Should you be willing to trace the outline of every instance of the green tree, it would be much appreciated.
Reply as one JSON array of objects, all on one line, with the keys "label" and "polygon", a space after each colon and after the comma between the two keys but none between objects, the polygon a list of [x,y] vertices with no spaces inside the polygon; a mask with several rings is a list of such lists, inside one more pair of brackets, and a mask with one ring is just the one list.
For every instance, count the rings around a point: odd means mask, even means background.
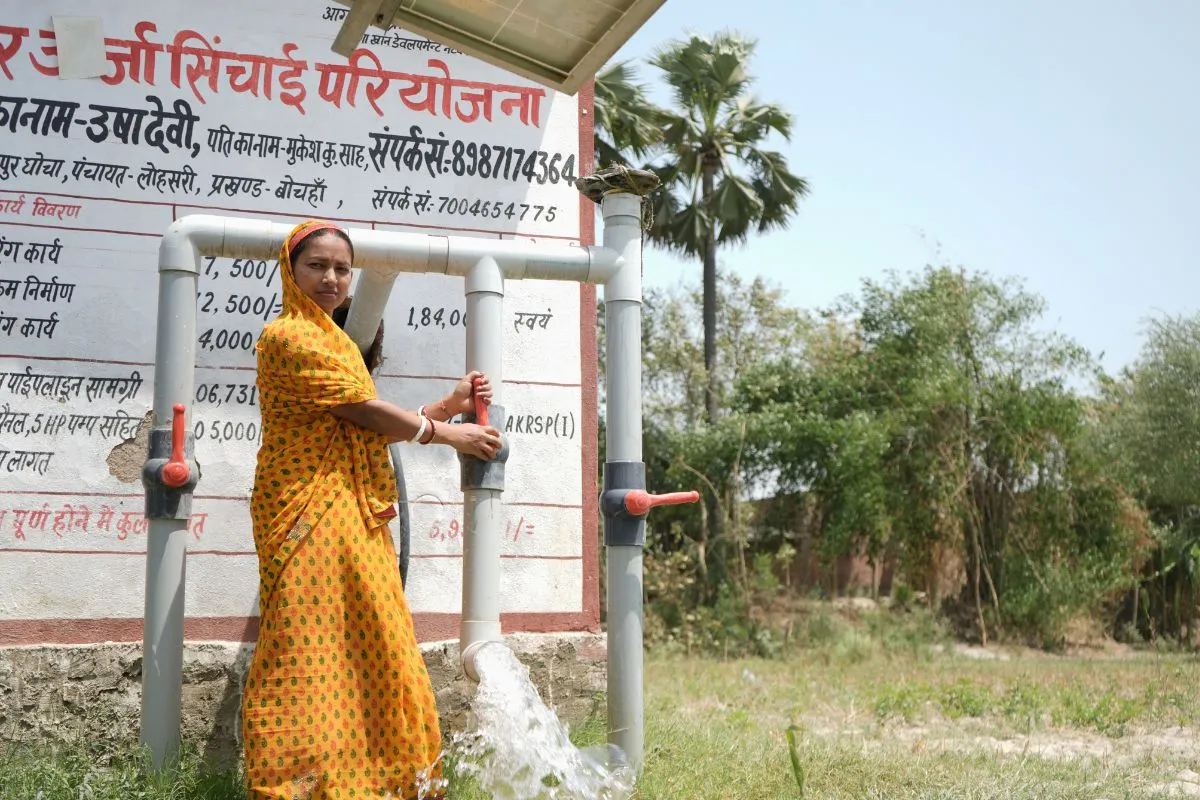
[{"label": "green tree", "polygon": [[1129,574],[1129,529],[1121,523],[1123,495],[1102,461],[1085,449],[1086,405],[1066,387],[1069,380],[1090,374],[1088,355],[1072,342],[1037,330],[1043,302],[1015,284],[948,268],[929,268],[920,276],[865,282],[861,293],[830,313],[803,360],[768,362],[743,379],[738,395],[741,413],[762,418],[767,454],[756,457],[778,465],[779,488],[811,492],[820,506],[825,552],[897,557],[909,582],[927,591],[933,603],[948,572],[965,571],[960,597],[975,616],[978,632],[985,640],[996,626],[1008,626],[1046,643],[1054,640],[1071,614],[1095,610]]},{"label": "green tree", "polygon": [[1167,317],[1149,321],[1145,342],[1138,360],[1128,373],[1123,402],[1127,413],[1121,421],[1124,428],[1124,444],[1138,474],[1144,477],[1147,496],[1152,505],[1179,519],[1200,508],[1200,315],[1189,317]]},{"label": "green tree", "polygon": [[720,246],[744,242],[750,233],[786,227],[808,190],[807,181],[789,172],[785,156],[764,146],[773,134],[790,139],[793,118],[778,104],[761,102],[751,94],[752,79],[749,70],[756,42],[730,31],[711,37],[698,36],[669,42],[650,59],[672,91],[674,106],[663,113],[662,158],[654,167],[664,186],[654,197],[654,223],[648,238],[669,250],[703,260],[703,350],[706,385],[705,407],[707,422],[715,422],[719,409],[719,390],[717,326],[717,253]]},{"label": "green tree", "polygon": [[1106,456],[1124,468],[1127,481],[1145,505],[1153,522],[1154,550],[1144,569],[1147,603],[1140,604],[1141,591],[1135,592],[1131,619],[1150,635],[1161,633],[1191,641],[1200,591],[1200,382],[1200,315],[1158,318],[1149,322],[1140,358],[1121,376],[1107,385],[1101,408]]},{"label": "green tree", "polygon": [[[724,414],[715,425],[704,425],[705,379],[701,317],[702,292],[696,281],[687,281],[670,289],[647,289],[642,333],[643,365],[644,449],[648,483],[654,491],[701,490],[705,504],[657,508],[648,521],[652,543],[649,559],[685,551],[699,576],[693,590],[710,598],[729,570],[726,560],[747,542],[741,501],[746,492],[764,484],[771,466],[754,461],[751,455],[762,450],[750,446],[757,434],[737,415]],[[734,382],[764,359],[800,357],[810,323],[804,313],[786,304],[782,290],[759,278],[748,282],[731,273],[719,272],[717,314],[720,355],[732,378],[717,394],[723,410],[733,401]],[[600,348],[605,345],[601,324]]]},{"label": "green tree", "polygon": [[631,158],[641,161],[661,142],[664,112],[649,100],[644,85],[637,82],[635,69],[625,60],[609,65],[594,77],[594,155],[597,168],[604,168],[616,164],[632,167]]},{"label": "green tree", "polygon": [[[645,294],[643,340],[645,357],[643,382],[646,407],[662,425],[677,430],[693,429],[705,421],[705,407],[708,390],[704,359],[703,289],[690,279],[670,289],[648,289]],[[801,354],[810,322],[804,313],[786,304],[782,290],[759,277],[746,281],[736,273],[717,271],[716,342],[721,362],[725,365],[726,380],[717,387],[715,398],[720,409],[729,409],[736,383],[746,372],[762,361]]]}]

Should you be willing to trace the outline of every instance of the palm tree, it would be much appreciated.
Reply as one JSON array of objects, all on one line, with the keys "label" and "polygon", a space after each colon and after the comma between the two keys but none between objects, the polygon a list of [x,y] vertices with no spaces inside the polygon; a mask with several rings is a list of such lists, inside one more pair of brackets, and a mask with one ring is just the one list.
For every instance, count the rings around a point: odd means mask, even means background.
[{"label": "palm tree", "polygon": [[763,232],[786,227],[808,189],[806,180],[789,172],[783,154],[762,147],[772,133],[789,140],[793,118],[778,104],[761,102],[750,92],[752,80],[747,69],[757,42],[733,32],[723,32],[711,38],[694,35],[688,40],[672,40],[654,54],[649,63],[661,70],[673,93],[674,107],[661,113],[663,159],[653,166],[664,186],[654,197],[654,223],[647,237],[653,242],[673,252],[702,259],[704,359],[707,374],[706,413],[710,425],[717,418],[716,283],[716,258],[718,246],[743,243],[751,231]]},{"label": "palm tree", "polygon": [[594,153],[598,170],[616,164],[632,167],[626,154],[641,160],[662,140],[665,112],[648,100],[644,86],[636,82],[635,72],[627,60],[610,65],[595,76],[594,91]]}]

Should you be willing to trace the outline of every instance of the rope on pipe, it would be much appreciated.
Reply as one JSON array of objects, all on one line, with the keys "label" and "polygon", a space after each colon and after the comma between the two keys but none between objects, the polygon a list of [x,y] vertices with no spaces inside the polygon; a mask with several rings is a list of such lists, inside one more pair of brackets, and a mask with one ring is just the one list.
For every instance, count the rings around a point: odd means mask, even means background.
[{"label": "rope on pipe", "polygon": [[[611,164],[607,169],[579,178],[575,182],[576,189],[595,203],[600,203],[604,196],[611,193],[631,193],[644,198],[656,191],[661,183],[660,177],[652,171],[627,167],[619,164]],[[652,204],[642,201],[642,229],[647,232],[653,224],[654,218]]]}]

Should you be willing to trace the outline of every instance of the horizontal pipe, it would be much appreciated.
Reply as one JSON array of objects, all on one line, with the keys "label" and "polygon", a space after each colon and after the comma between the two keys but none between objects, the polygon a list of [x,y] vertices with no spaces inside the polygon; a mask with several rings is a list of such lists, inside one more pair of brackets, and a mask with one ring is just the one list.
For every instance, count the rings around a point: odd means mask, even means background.
[{"label": "horizontal pipe", "polygon": [[[355,249],[355,268],[382,272],[431,273],[465,277],[482,257],[495,259],[505,279],[559,280],[604,285],[623,264],[620,254],[606,247],[574,245],[556,242],[531,243],[526,241],[457,236],[440,236],[354,228],[347,228]],[[167,230],[160,248],[160,269],[177,268],[184,255],[253,258],[274,258],[293,225],[260,220],[209,215],[189,215],[178,220]],[[199,269],[193,262],[190,272]]]}]

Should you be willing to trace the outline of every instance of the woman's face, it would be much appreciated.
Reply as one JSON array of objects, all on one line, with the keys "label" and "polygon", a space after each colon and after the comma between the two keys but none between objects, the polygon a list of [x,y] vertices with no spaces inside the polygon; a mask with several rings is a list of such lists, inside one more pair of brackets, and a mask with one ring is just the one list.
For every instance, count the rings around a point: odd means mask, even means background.
[{"label": "woman's face", "polygon": [[334,234],[318,234],[311,236],[303,245],[293,264],[293,273],[298,287],[311,299],[327,313],[331,314],[348,296],[351,282],[352,256],[350,247],[342,238]]}]

